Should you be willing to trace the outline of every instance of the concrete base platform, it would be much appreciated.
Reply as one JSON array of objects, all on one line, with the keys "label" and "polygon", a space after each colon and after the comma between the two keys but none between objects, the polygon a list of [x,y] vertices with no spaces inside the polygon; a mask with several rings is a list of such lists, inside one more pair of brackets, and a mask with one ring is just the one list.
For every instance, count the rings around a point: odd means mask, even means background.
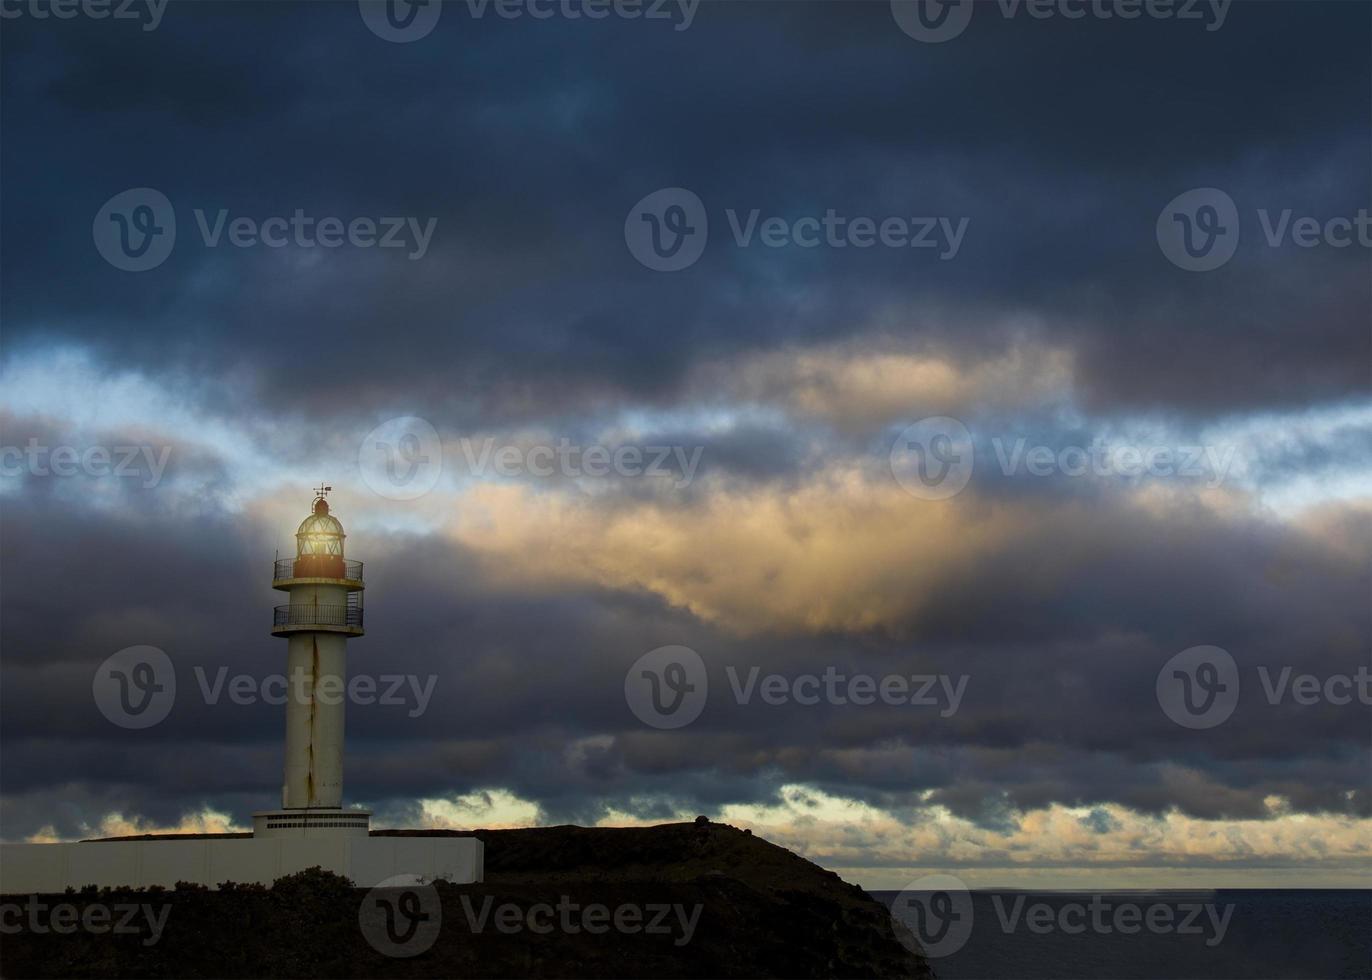
[{"label": "concrete base platform", "polygon": [[255,838],[274,837],[293,837],[298,838],[320,836],[326,834],[346,834],[357,837],[368,837],[371,811],[357,809],[325,808],[258,811],[253,813],[253,834]]},{"label": "concrete base platform", "polygon": [[173,887],[179,880],[217,888],[224,882],[271,884],[275,879],[315,866],[343,875],[359,887],[371,887],[402,874],[420,882],[442,879],[457,883],[482,882],[484,872],[484,847],[479,839],[468,837],[363,837],[327,832],[320,836],[213,838],[43,844],[0,844],[0,894],[60,893],[68,887]]}]

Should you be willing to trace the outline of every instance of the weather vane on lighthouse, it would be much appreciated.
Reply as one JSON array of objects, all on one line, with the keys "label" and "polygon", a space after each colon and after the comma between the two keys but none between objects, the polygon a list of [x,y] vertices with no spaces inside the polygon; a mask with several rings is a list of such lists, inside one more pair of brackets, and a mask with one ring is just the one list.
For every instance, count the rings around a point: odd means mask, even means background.
[{"label": "weather vane on lighthouse", "polygon": [[364,589],[362,563],[344,558],[344,527],[331,513],[326,496],[334,488],[323,483],[316,488],[312,512],[296,530],[297,556],[275,562],[272,586],[289,594],[290,603],[275,608],[272,635],[287,638],[287,703],[285,764],[281,809],[254,813],[255,836],[314,835],[320,832],[368,834],[370,812],[342,807],[342,787],[347,639],[364,635],[362,594]]}]

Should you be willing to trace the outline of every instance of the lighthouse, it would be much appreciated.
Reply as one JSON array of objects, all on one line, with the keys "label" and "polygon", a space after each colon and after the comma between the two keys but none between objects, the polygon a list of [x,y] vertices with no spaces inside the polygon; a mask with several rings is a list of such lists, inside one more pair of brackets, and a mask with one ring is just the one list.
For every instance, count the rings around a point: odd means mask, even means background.
[{"label": "lighthouse", "polygon": [[331,486],[318,487],[310,513],[297,528],[295,557],[275,561],[272,587],[287,594],[289,602],[275,607],[272,634],[287,640],[285,765],[280,809],[253,813],[253,836],[209,835],[100,842],[0,843],[0,894],[52,894],[93,885],[110,888],[147,887],[172,888],[185,881],[215,888],[226,882],[266,884],[315,866],[350,879],[358,887],[388,887],[442,879],[455,883],[476,883],[484,878],[484,844],[476,837],[370,836],[370,811],[341,806],[348,639],[363,636],[363,563],[345,558],[345,532],[326,501]]},{"label": "lighthouse", "polygon": [[289,595],[289,603],[275,607],[272,634],[287,639],[285,761],[280,810],[254,813],[254,836],[366,835],[369,830],[369,811],[342,808],[344,734],[348,639],[363,636],[363,565],[346,557],[344,526],[330,512],[327,495],[333,487],[319,486],[310,513],[296,530],[296,557],[275,561],[272,587]]}]

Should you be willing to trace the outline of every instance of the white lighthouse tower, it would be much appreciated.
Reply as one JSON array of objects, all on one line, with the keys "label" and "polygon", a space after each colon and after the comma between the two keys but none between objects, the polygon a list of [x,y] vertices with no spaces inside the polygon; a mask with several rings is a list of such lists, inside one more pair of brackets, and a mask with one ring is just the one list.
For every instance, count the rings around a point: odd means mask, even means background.
[{"label": "white lighthouse tower", "polygon": [[272,635],[287,638],[287,702],[285,762],[281,810],[254,813],[254,836],[368,835],[370,812],[361,809],[342,809],[344,730],[347,676],[346,649],[348,638],[363,636],[363,563],[345,559],[343,526],[331,513],[326,497],[332,487],[318,487],[311,514],[301,523],[296,534],[296,557],[275,562],[272,587],[289,594],[289,603],[275,608]]},{"label": "white lighthouse tower", "polygon": [[327,485],[319,487],[310,514],[298,528],[296,557],[275,562],[272,587],[288,593],[290,603],[276,607],[272,634],[287,638],[287,733],[281,809],[254,813],[253,837],[208,835],[182,839],[151,839],[33,844],[0,843],[0,894],[50,894],[94,884],[101,887],[174,887],[181,881],[217,888],[226,881],[269,885],[283,877],[316,866],[348,878],[358,887],[384,887],[443,879],[457,884],[483,881],[484,844],[471,836],[369,836],[370,811],[341,807],[348,638],[363,635],[363,564],[344,558],[344,528],[329,512]]}]

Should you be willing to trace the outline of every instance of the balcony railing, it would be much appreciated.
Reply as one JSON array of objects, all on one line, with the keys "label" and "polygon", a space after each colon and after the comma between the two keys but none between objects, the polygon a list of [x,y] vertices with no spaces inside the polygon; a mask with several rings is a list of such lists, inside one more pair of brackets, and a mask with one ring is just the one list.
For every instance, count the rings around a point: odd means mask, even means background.
[{"label": "balcony railing", "polygon": [[297,626],[302,627],[320,626],[325,627],[352,627],[360,629],[363,627],[363,608],[359,605],[329,605],[298,604],[274,607],[274,628]]},{"label": "balcony railing", "polygon": [[358,581],[363,580],[363,562],[348,560],[334,556],[318,555],[308,555],[299,557],[277,560],[274,564],[274,580],[285,580],[297,578],[320,578],[343,579]]}]

